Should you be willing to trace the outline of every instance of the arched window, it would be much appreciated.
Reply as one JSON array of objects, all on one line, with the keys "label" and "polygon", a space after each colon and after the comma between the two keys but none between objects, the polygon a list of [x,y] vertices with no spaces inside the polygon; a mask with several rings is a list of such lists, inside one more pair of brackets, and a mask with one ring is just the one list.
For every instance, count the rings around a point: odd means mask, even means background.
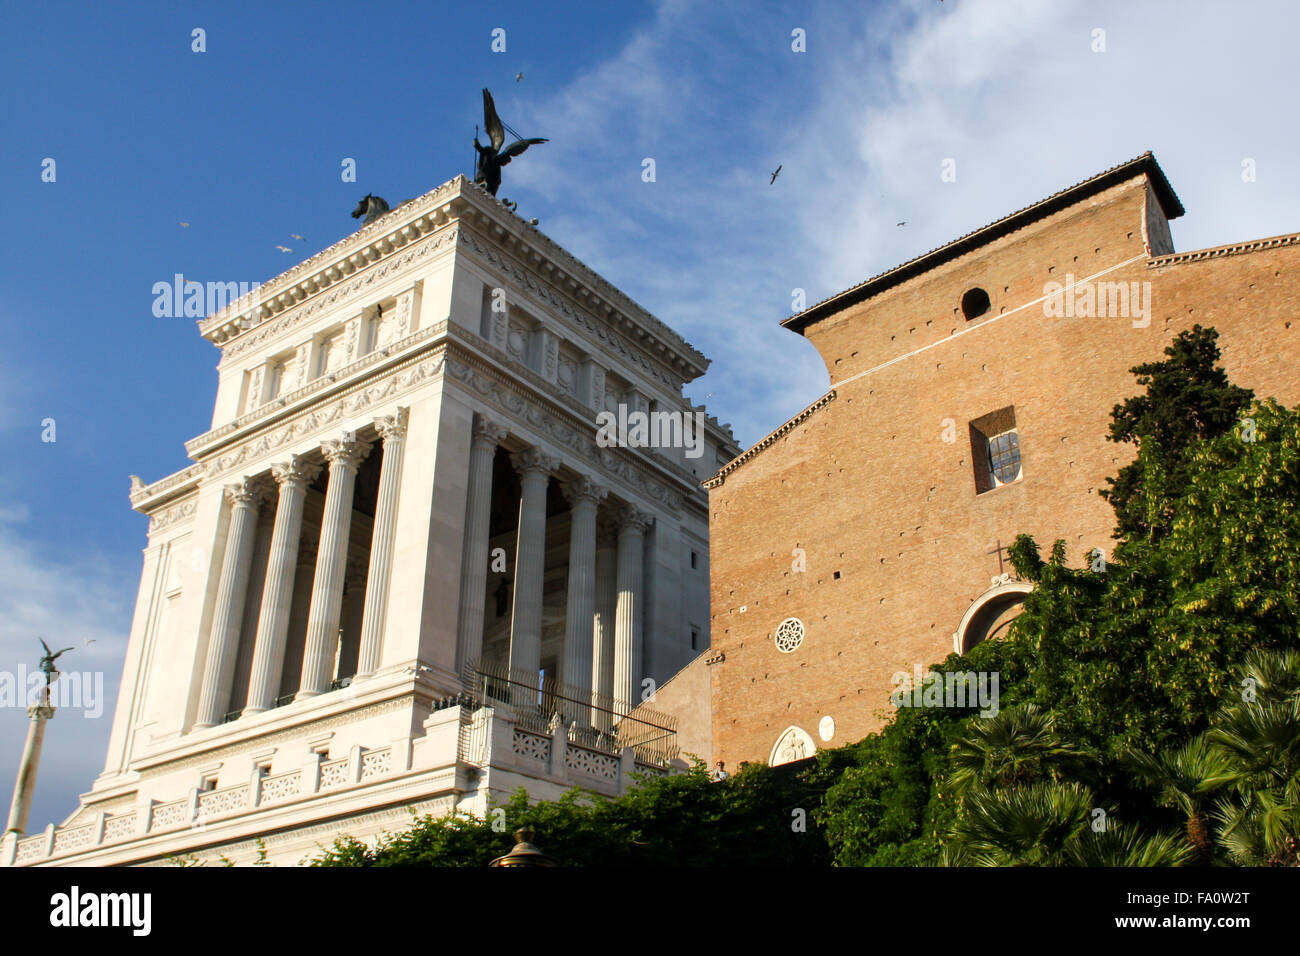
[{"label": "arched window", "polygon": [[984,289],[976,287],[967,291],[963,296],[961,302],[961,309],[965,318],[971,320],[983,315],[989,311],[991,304],[990,297]]}]

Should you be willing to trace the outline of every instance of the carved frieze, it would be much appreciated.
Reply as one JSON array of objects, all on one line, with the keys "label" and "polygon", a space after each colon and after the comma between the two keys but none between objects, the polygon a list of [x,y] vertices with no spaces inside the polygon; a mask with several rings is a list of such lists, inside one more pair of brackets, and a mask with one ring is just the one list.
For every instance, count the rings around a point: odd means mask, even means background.
[{"label": "carved frieze", "polygon": [[274,320],[268,322],[254,331],[240,336],[223,350],[223,364],[311,319],[322,311],[344,303],[370,289],[374,283],[399,274],[436,251],[455,246],[458,229],[450,228],[421,240],[414,248],[400,256],[390,258],[367,268],[344,283],[339,283],[328,291],[311,297],[300,306],[291,308]]}]

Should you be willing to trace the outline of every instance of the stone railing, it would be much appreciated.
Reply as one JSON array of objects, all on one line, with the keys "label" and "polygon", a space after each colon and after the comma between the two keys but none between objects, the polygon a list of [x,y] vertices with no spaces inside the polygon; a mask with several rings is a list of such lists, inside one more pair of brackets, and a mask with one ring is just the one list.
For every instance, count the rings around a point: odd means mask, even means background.
[{"label": "stone railing", "polygon": [[259,805],[264,805],[285,800],[300,794],[301,790],[302,776],[302,770],[296,770],[290,772],[272,776],[263,777],[260,782]]},{"label": "stone railing", "polygon": [[398,757],[398,749],[391,746],[367,750],[355,745],[347,756],[326,762],[315,754],[306,767],[270,776],[257,771],[249,782],[206,792],[193,787],[186,798],[164,802],[144,799],[134,809],[110,815],[99,813],[92,822],[68,827],[48,826],[43,833],[22,837],[12,834],[0,842],[0,866],[33,864],[54,857],[125,842],[158,833],[177,832],[187,828],[202,829],[217,821],[236,818],[266,805],[278,805],[382,779],[409,769]]},{"label": "stone railing", "polygon": [[475,733],[483,739],[486,762],[493,768],[508,769],[523,775],[547,780],[566,788],[576,786],[610,795],[621,794],[637,784],[637,775],[666,775],[681,767],[653,764],[637,760],[635,747],[620,746],[616,736],[606,733],[575,733],[573,728],[558,724],[548,733],[540,732],[532,721],[515,722],[506,706],[480,709],[473,717]]}]

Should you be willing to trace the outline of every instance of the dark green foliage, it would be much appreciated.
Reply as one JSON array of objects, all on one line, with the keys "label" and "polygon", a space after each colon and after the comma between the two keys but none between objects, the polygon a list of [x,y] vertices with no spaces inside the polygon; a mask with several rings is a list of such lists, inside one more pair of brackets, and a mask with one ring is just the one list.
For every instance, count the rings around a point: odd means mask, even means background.
[{"label": "dark green foliage", "polygon": [[1148,513],[1142,492],[1151,482],[1150,463],[1158,461],[1163,485],[1158,498],[1169,505],[1188,487],[1188,468],[1184,453],[1198,441],[1226,434],[1235,427],[1240,413],[1251,401],[1253,392],[1230,384],[1224,371],[1218,365],[1217,331],[1197,325],[1176,337],[1162,361],[1138,365],[1131,369],[1146,392],[1113,407],[1109,439],[1114,442],[1135,443],[1150,454],[1122,468],[1115,479],[1107,479],[1112,487],[1101,492],[1111,503],[1117,515],[1116,537],[1130,538],[1163,533],[1173,516],[1172,507]]},{"label": "dark green foliage", "polygon": [[504,803],[503,832],[494,831],[492,823],[464,816],[418,819],[412,828],[371,850],[351,838],[341,838],[314,866],[482,866],[511,850],[515,828],[531,827],[540,848],[566,866],[823,866],[830,862],[826,838],[811,816],[823,788],[809,783],[802,771],[753,765],[722,782],[712,782],[701,763],[687,773],[650,779],[617,799],[608,799],[573,790],[556,801],[530,804],[522,789]]}]

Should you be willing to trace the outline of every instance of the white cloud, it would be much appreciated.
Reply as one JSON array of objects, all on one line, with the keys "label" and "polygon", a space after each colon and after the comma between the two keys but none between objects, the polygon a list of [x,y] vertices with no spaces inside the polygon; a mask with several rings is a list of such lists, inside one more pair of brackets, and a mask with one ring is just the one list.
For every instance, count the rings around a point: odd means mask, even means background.
[{"label": "white cloud", "polygon": [[[498,104],[524,113],[523,132],[552,139],[507,169],[503,192],[530,190],[544,208],[542,228],[714,358],[711,374],[688,390],[724,420],[733,420],[743,441],[751,443],[818,396],[828,384],[825,369],[812,347],[776,325],[790,310],[791,289],[805,288],[809,304],[1152,148],[1190,211],[1173,229],[1180,249],[1294,231],[1300,216],[1300,183],[1293,174],[1300,135],[1282,117],[1290,117],[1291,49],[1300,10],[1283,4],[1235,5],[1230,14],[1216,5],[967,0],[899,8],[816,7],[800,24],[808,30],[808,53],[790,53],[788,19],[740,5],[663,4],[645,30],[550,100]],[[1248,155],[1259,162],[1260,182],[1241,184],[1239,163]],[[640,161],[655,157],[659,182],[640,182]],[[957,162],[957,182],[940,182],[940,162],[949,156]],[[1106,30],[1106,53],[1093,53],[1093,29]],[[780,163],[784,169],[773,187],[767,176]]]},{"label": "white cloud", "polygon": [[[70,559],[51,558],[34,543],[35,533],[22,510],[14,507],[0,514],[0,617],[5,623],[0,635],[0,671],[12,675],[35,672],[42,650],[37,638],[44,638],[54,650],[73,647],[56,662],[61,671],[99,674],[104,697],[93,720],[76,707],[59,710],[47,728],[28,831],[36,832],[52,821],[61,823],[103,768],[132,611],[124,587],[121,563],[86,553]],[[6,817],[29,720],[23,706],[0,706],[0,782]]]}]

